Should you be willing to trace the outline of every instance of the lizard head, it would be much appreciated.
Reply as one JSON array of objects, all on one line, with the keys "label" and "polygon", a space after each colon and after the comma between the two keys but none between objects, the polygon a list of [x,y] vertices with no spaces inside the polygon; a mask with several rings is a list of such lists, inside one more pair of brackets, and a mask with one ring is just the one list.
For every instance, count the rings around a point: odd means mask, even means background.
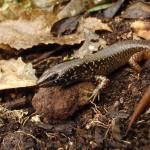
[{"label": "lizard head", "polygon": [[46,70],[39,79],[37,84],[42,87],[48,85],[48,86],[59,85],[63,85],[63,86],[68,84],[72,80],[74,79],[72,78],[75,72],[74,68],[79,64],[79,61],[73,60],[72,61],[68,61],[57,65],[51,68]]}]

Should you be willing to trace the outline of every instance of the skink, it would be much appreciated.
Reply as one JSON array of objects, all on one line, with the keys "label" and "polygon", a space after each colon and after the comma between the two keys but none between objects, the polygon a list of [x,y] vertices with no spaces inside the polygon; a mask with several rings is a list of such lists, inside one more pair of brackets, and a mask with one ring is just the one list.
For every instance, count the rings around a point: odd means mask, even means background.
[{"label": "skink", "polygon": [[45,71],[38,81],[38,85],[42,86],[47,84],[50,86],[57,85],[66,86],[73,83],[78,81],[82,81],[91,80],[96,75],[106,76],[117,69],[128,63],[129,60],[132,55],[136,53],[141,51],[146,52],[147,57],[150,57],[150,41],[146,41],[142,40],[141,41],[131,40],[125,40],[127,41],[122,41],[114,44],[96,53],[90,55],[82,59],[76,59],[59,64]]},{"label": "skink", "polygon": [[[140,71],[141,71],[141,67],[136,63],[139,62],[143,59],[147,59],[150,58],[150,41],[146,41],[142,40],[140,41],[130,40],[126,40],[128,41],[124,41],[116,43],[94,54],[92,54],[82,59],[77,59],[59,64],[45,71],[41,77],[39,78],[38,83],[41,86],[47,85],[51,86],[56,85],[66,86],[75,82],[80,81],[91,80],[96,75],[106,76],[117,69],[128,63],[128,61],[129,61],[131,65],[135,70]],[[149,98],[145,98],[144,94],[144,98],[141,101],[136,110],[128,126],[127,131],[127,133],[134,122],[138,117],[145,107],[150,104],[150,100]],[[150,94],[146,95],[148,97]],[[150,92],[150,88],[149,91],[147,92]]]}]

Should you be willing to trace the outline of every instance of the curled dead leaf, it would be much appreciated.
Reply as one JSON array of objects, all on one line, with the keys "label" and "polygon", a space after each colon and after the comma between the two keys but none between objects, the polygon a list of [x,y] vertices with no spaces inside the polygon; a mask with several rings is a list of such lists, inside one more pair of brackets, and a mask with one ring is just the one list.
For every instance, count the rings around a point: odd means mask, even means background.
[{"label": "curled dead leaf", "polygon": [[83,22],[81,21],[79,26],[76,32],[70,35],[66,35],[59,37],[54,37],[51,33],[50,35],[50,30],[54,22],[56,22],[57,18],[54,14],[43,12],[45,11],[34,11],[36,12],[31,15],[33,16],[30,16],[31,13],[28,14],[24,14],[23,16],[16,20],[7,20],[3,22],[0,23],[0,45],[3,45],[2,49],[7,50],[25,50],[31,48],[40,44],[46,44],[44,45],[50,44],[54,44],[54,43],[62,45],[66,44],[69,45],[79,44],[83,41],[85,40],[84,33],[84,29],[86,28],[93,31],[100,30],[112,31],[110,27],[106,24],[101,22],[101,20],[94,18],[89,18],[83,19]]}]

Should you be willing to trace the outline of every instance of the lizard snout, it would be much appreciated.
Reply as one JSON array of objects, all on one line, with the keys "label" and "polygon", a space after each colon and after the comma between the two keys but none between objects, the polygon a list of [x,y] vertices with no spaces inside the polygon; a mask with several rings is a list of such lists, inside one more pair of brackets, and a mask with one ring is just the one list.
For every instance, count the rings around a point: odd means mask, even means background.
[{"label": "lizard snout", "polygon": [[46,86],[45,85],[54,83],[55,79],[56,81],[59,75],[57,74],[59,73],[54,72],[50,72],[50,70],[46,70],[42,75],[37,82],[37,84],[40,86],[44,86],[42,85]]}]

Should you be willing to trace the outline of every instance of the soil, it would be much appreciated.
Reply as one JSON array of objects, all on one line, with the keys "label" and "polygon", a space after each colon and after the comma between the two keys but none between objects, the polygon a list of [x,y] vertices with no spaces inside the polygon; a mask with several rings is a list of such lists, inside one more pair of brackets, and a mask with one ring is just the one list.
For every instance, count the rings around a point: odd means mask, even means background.
[{"label": "soil", "polygon": [[[101,150],[99,149],[108,150],[114,149],[123,150],[127,149],[136,150],[150,150],[150,115],[144,112],[133,126],[127,135],[125,135],[130,116],[133,112],[136,105],[139,101],[150,83],[150,60],[142,63],[142,71],[139,75],[127,65],[118,70],[109,76],[110,82],[108,87],[100,94],[100,100],[98,100],[93,103],[89,103],[84,106],[74,109],[75,111],[66,117],[65,114],[58,114],[63,117],[61,121],[51,123],[39,122],[33,122],[30,120],[35,111],[32,105],[32,99],[35,94],[38,93],[39,89],[32,88],[28,89],[20,89],[4,91],[1,92],[1,104],[6,103],[20,99],[24,96],[27,101],[23,107],[23,110],[30,112],[26,116],[23,122],[16,121],[8,117],[4,118],[0,118],[0,149],[3,150],[17,149],[26,150],[30,149],[53,150],[57,149],[60,150],[66,149],[71,150],[83,150],[94,149]],[[133,33],[129,26],[130,21],[121,19],[118,24],[118,20],[107,21],[113,28],[114,33],[101,33],[101,36],[110,44],[114,43],[119,40],[126,39],[133,39]],[[69,93],[70,95],[65,97],[77,99]],[[60,57],[54,61],[54,64],[60,61]],[[44,97],[40,97],[36,102],[42,101]],[[60,97],[64,96],[62,92],[59,96]],[[73,101],[69,103],[76,105]],[[48,94],[47,99],[51,96]],[[64,54],[56,54],[61,56]],[[59,118],[59,115],[54,119]],[[56,92],[59,92],[58,88]],[[48,112],[52,114],[54,112]]]}]

